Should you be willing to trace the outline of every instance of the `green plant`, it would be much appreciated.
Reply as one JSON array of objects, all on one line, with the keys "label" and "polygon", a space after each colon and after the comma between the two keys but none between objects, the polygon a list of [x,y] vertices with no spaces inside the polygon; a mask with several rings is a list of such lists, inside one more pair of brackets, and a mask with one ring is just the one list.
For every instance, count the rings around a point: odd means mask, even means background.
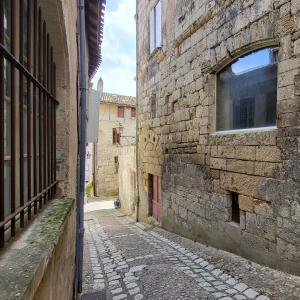
[{"label": "green plant", "polygon": [[93,186],[93,182],[91,181],[89,181],[85,186],[85,193],[86,197],[92,197]]}]

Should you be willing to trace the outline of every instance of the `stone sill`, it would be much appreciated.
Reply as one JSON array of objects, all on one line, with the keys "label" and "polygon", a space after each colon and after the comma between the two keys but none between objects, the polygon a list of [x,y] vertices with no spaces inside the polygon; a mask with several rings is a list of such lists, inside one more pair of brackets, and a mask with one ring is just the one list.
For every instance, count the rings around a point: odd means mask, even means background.
[{"label": "stone sill", "polygon": [[47,206],[35,219],[16,239],[11,242],[9,246],[0,252],[0,299],[6,300],[15,299],[31,299],[34,292],[38,287],[42,279],[53,254],[56,246],[62,234],[66,220],[75,202],[73,199],[63,198],[52,200]]},{"label": "stone sill", "polygon": [[274,131],[278,128],[275,126],[269,126],[267,127],[262,127],[243,129],[230,130],[218,131],[214,132],[216,133],[211,134],[211,136],[226,135],[242,134],[251,133],[257,133],[269,131]]}]

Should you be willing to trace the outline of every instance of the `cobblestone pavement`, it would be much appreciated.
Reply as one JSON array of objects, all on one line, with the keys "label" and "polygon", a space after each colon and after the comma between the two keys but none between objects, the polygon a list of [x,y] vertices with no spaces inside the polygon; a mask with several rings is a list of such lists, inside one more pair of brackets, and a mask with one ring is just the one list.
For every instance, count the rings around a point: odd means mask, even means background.
[{"label": "cobblestone pavement", "polygon": [[[83,293],[99,291],[105,292],[106,298],[114,300],[129,299],[137,300],[144,299],[221,299],[225,300],[234,299],[300,299],[300,278],[264,267],[232,254],[200,244],[152,226],[138,223],[123,215],[118,211],[112,209],[90,212],[85,215],[85,244]],[[104,299],[100,297],[92,299]]]}]

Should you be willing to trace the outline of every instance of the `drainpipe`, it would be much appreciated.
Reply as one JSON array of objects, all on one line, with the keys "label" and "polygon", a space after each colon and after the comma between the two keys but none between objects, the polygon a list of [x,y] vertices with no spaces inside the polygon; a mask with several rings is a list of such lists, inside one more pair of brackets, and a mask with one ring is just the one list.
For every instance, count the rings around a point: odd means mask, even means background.
[{"label": "drainpipe", "polygon": [[83,248],[84,226],[83,222],[84,216],[84,201],[85,167],[86,145],[86,108],[88,89],[86,68],[88,64],[86,57],[86,42],[85,19],[85,10],[84,6],[85,0],[79,0],[79,44],[79,72],[80,76],[79,80],[80,92],[79,124],[79,162],[77,170],[77,218],[76,227],[77,231],[76,238],[76,275],[77,293],[81,293],[82,289],[82,281],[83,259]]},{"label": "drainpipe", "polygon": [[[136,222],[140,221],[139,220],[139,212],[140,202],[139,181],[139,121],[138,123],[139,118],[138,91],[138,59],[136,59],[136,106],[137,110],[136,119],[136,175],[137,177],[136,182],[137,196],[138,202],[137,200],[136,215]],[[136,57],[138,54],[138,10],[139,12],[138,5],[138,1],[140,0],[136,0],[136,16],[135,14],[136,22]]]}]

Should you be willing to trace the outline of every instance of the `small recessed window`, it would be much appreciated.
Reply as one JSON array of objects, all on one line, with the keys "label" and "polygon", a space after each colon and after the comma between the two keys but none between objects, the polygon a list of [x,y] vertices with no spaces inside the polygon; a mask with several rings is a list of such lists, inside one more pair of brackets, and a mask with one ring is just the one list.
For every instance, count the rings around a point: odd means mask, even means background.
[{"label": "small recessed window", "polygon": [[131,108],[131,117],[135,118],[136,116],[136,108]]},{"label": "small recessed window", "polygon": [[120,144],[120,138],[121,134],[120,133],[120,129],[116,128],[113,128],[113,132],[112,136],[113,144]]},{"label": "small recessed window", "polygon": [[278,48],[272,48],[265,48],[251,53],[245,56],[241,57],[221,71],[217,76],[217,131],[243,129],[276,126],[277,81],[277,66]]},{"label": "small recessed window", "polygon": [[240,223],[240,211],[238,199],[238,193],[234,192],[231,192],[231,202],[232,212],[231,216],[232,221],[236,223]]},{"label": "small recessed window", "polygon": [[123,106],[118,106],[117,111],[118,118],[124,118],[124,110],[125,110]]}]

